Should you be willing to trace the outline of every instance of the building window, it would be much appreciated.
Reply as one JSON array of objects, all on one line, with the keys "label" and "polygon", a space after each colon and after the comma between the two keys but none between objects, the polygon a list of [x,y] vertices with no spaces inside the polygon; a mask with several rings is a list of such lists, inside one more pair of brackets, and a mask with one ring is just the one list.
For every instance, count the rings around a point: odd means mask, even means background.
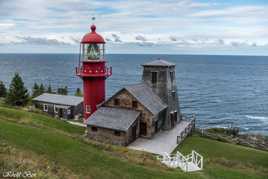
[{"label": "building window", "polygon": [[94,132],[98,131],[98,128],[93,126],[92,128],[91,126],[91,130]]},{"label": "building window", "polygon": [[47,104],[43,104],[43,110],[44,112],[48,112],[48,105]]},{"label": "building window", "polygon": [[56,113],[57,115],[58,111],[58,106],[57,108],[54,104],[54,113]]},{"label": "building window", "polygon": [[176,91],[172,91],[172,96],[174,100],[176,97]]},{"label": "building window", "polygon": [[114,135],[119,136],[121,135],[121,132],[119,131],[114,131]]},{"label": "building window", "polygon": [[116,98],[114,100],[114,105],[116,105],[116,106],[120,105],[120,99]]},{"label": "building window", "polygon": [[84,106],[86,107],[85,111],[87,112],[85,113],[91,113],[91,106],[89,105]]},{"label": "building window", "polygon": [[170,78],[172,83],[174,80],[174,75],[175,77],[174,72],[175,71],[170,71]]},{"label": "building window", "polygon": [[177,111],[174,111],[174,119],[176,123],[178,119],[177,118]]},{"label": "building window", "polygon": [[136,101],[132,101],[132,106],[133,108],[137,108],[138,106],[138,102]]},{"label": "building window", "polygon": [[152,72],[152,84],[153,84],[157,83],[157,72]]},{"label": "building window", "polygon": [[71,114],[71,110],[69,108],[67,111],[68,116],[69,115]]}]

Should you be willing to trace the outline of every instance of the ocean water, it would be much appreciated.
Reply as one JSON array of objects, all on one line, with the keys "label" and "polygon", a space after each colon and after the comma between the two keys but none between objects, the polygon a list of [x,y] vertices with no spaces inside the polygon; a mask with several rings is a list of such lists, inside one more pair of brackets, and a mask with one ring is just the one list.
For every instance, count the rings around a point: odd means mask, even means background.
[{"label": "ocean water", "polygon": [[[226,127],[233,126],[240,127],[241,131],[245,132],[260,133],[268,135],[268,57],[232,56],[216,56],[194,55],[118,55],[113,54],[105,56],[113,68],[113,75],[107,79],[107,98],[125,85],[136,83],[141,80],[142,69],[141,64],[155,59],[160,58],[170,61],[176,64],[176,76],[181,109],[183,113],[188,114],[195,113],[197,117],[197,127]],[[64,86],[68,86],[70,93],[74,93],[76,88],[82,88],[82,82],[79,78],[75,76],[75,67],[78,62],[78,56],[74,54],[0,54],[0,78],[7,86],[15,72],[19,72],[23,78],[25,84],[29,89],[33,86],[34,82],[47,84],[51,84],[53,88]]]}]

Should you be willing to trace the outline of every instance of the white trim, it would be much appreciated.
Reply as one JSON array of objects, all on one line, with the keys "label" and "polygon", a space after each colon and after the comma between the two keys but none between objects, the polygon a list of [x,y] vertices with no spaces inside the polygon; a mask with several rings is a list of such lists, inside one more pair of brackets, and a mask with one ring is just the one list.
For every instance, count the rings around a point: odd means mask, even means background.
[{"label": "white trim", "polygon": [[44,112],[48,112],[48,105],[47,104],[43,104],[43,110]]},{"label": "white trim", "polygon": [[89,105],[85,105],[85,112],[90,114],[91,112],[91,106]]},{"label": "white trim", "polygon": [[197,151],[192,150],[192,151],[189,155],[185,156],[178,151],[177,150],[176,154],[171,154],[165,153],[165,154],[161,156],[157,156],[157,159],[161,161],[161,163],[162,163],[171,168],[180,168],[185,172],[190,172],[203,170],[203,156],[196,152]]},{"label": "white trim", "polygon": [[59,109],[55,104],[54,106],[54,113],[56,113],[57,114]]}]

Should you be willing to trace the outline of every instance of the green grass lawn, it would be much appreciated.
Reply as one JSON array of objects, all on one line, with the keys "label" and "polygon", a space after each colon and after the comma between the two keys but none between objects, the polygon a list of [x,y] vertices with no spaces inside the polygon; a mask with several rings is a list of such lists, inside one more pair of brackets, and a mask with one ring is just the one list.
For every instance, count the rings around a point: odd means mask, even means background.
[{"label": "green grass lawn", "polygon": [[[4,107],[0,107],[0,142],[6,143],[0,146],[0,171],[25,168],[37,171],[39,178],[74,178],[86,178],[115,179],[125,178],[150,179],[183,178],[196,179],[201,178],[205,179],[224,178],[228,179],[237,178],[264,178],[267,176],[268,160],[268,152],[261,151],[215,141],[196,136],[189,137],[182,145],[179,150],[186,154],[193,149],[201,153],[205,157],[204,170],[200,172],[190,173],[185,173],[178,169],[169,169],[161,165],[154,159],[155,157],[149,154],[129,150],[123,147],[97,144],[91,141],[87,142],[80,137],[83,133],[83,128],[66,123],[49,117],[45,115],[32,113],[16,109],[12,109]],[[18,161],[7,161],[2,158],[11,158],[11,154],[16,154],[28,161],[29,165]],[[34,168],[28,168],[31,166],[37,166]],[[12,149],[6,150],[7,146]],[[51,167],[45,167],[46,165]]]},{"label": "green grass lawn", "polygon": [[194,150],[203,155],[204,159],[205,173],[213,177],[218,178],[268,178],[268,152],[254,149],[232,144],[217,141],[201,137],[197,135],[193,135],[185,140],[182,145],[178,147],[175,151],[178,150],[184,154],[187,154]]},{"label": "green grass lawn", "polygon": [[65,122],[58,120],[57,120],[46,115],[35,113],[25,111],[12,108],[2,107],[0,105],[0,115],[1,119],[4,119],[10,121],[23,124],[30,126],[34,126],[40,128],[50,128],[50,129],[62,131],[71,134],[75,134],[80,135],[84,133],[84,129],[78,126],[71,125]]}]

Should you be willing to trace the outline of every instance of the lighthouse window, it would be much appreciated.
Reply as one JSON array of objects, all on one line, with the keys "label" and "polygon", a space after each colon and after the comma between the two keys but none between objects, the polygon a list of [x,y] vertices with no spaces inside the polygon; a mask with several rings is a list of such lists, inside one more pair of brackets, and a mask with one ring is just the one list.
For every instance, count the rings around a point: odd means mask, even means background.
[{"label": "lighthouse window", "polygon": [[153,84],[157,83],[157,72],[152,72],[152,84]]},{"label": "lighthouse window", "polygon": [[87,53],[87,58],[90,59],[94,59],[92,60],[99,59],[101,54],[99,46],[96,44],[89,44],[87,47],[87,51],[86,55]]}]

